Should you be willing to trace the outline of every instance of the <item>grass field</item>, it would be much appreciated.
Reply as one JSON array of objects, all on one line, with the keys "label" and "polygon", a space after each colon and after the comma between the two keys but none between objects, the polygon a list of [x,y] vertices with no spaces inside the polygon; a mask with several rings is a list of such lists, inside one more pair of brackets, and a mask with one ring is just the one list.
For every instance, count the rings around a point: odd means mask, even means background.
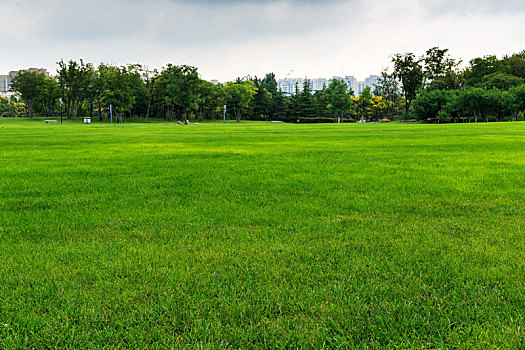
[{"label": "grass field", "polygon": [[351,124],[300,125],[255,123],[226,124],[212,123],[186,127],[161,124],[90,125],[74,124],[56,125],[0,119],[0,349],[93,348],[369,348],[402,348],[525,349],[525,122],[453,125]]}]

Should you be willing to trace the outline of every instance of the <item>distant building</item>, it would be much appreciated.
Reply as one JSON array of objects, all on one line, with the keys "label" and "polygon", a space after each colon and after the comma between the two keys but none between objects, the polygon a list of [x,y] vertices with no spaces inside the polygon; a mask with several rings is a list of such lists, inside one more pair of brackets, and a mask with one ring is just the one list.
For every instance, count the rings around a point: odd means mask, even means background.
[{"label": "distant building", "polygon": [[356,82],[357,82],[356,78],[353,76],[345,76],[344,80],[348,86],[349,90],[351,89],[354,93],[355,96],[355,92],[357,89]]},{"label": "distant building", "polygon": [[298,78],[287,78],[285,79],[280,79],[277,83],[277,89],[282,92],[286,95],[290,96],[296,94],[297,91],[303,91],[304,79]]},{"label": "distant building", "polygon": [[366,85],[365,81],[358,81],[357,84],[357,88],[355,92],[358,96],[362,93],[367,86]]},{"label": "distant building", "polygon": [[8,75],[0,75],[0,93],[7,93],[9,89],[8,88]]},{"label": "distant building", "polygon": [[321,91],[325,88],[329,86],[330,83],[328,79],[322,78],[315,78],[317,79],[312,79],[310,82],[311,90],[314,91]]},{"label": "distant building", "polygon": [[310,89],[315,92],[316,91],[320,91],[329,86],[330,83],[328,79],[324,78],[307,79],[299,78],[287,78],[285,79],[280,79],[277,83],[277,89],[285,94],[289,96],[297,93],[303,91],[305,81],[308,80],[310,85]]},{"label": "distant building", "polygon": [[[348,88],[352,90],[355,96],[359,96],[366,87],[370,87],[373,93],[379,77],[376,75],[371,75],[363,81],[359,81],[353,76],[333,76],[332,79],[337,79],[345,82],[348,86]],[[277,85],[277,89],[286,95],[290,96],[302,91],[304,87],[304,83],[307,79],[297,78],[287,78],[278,80]],[[314,79],[309,79],[310,83],[310,87],[312,91],[320,91],[329,86],[331,80],[324,78],[316,78]]]},{"label": "distant building", "polygon": [[371,88],[372,92],[374,91],[379,79],[379,76],[375,75],[370,75],[369,77],[365,79],[365,85]]},{"label": "distant building", "polygon": [[214,79],[209,81],[211,82],[211,83],[215,85],[219,85],[219,80]]},{"label": "distant building", "polygon": [[370,87],[372,93],[373,93],[377,84],[379,76],[375,75],[371,75],[368,77],[364,79],[366,80],[362,81],[356,81],[354,77],[353,83],[353,87],[354,95],[358,96],[363,92],[365,88]]}]

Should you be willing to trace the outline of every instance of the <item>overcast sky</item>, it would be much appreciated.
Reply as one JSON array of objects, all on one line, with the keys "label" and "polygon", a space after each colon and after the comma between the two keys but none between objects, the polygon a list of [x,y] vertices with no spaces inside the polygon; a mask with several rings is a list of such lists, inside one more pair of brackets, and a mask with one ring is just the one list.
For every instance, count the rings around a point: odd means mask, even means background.
[{"label": "overcast sky", "polygon": [[268,72],[275,72],[278,78],[284,77],[292,70],[291,76],[316,78],[337,75],[355,75],[359,80],[371,74],[376,74],[389,65],[392,54],[410,51],[420,55],[433,46],[449,48],[452,56],[468,62],[472,58],[489,54],[503,55],[525,50],[525,0],[331,0],[325,1],[303,0],[79,0],[0,0],[2,27],[0,31],[0,73],[31,67],[43,67],[54,73],[57,60],[82,59],[97,64],[101,62],[117,64],[140,63],[158,69],[167,63],[197,65],[203,78],[225,81],[249,74],[261,76]]}]

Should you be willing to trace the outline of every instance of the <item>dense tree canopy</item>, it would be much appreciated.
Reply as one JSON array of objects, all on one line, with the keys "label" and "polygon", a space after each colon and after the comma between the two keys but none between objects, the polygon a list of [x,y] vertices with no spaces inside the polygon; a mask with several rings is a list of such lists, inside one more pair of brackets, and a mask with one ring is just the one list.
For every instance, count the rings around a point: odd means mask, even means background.
[{"label": "dense tree canopy", "polygon": [[349,114],[353,112],[353,102],[351,99],[351,95],[353,95],[353,91],[349,89],[347,84],[341,80],[337,79],[332,79],[330,85],[326,88],[325,92],[327,104],[327,109],[334,114],[334,119],[338,117],[343,120],[343,114]]},{"label": "dense tree canopy", "polygon": [[418,58],[412,53],[407,53],[403,54],[396,54],[392,59],[394,66],[394,77],[400,81],[405,101],[405,120],[407,119],[410,105],[417,95],[423,84],[424,74],[422,63],[421,64],[422,59]]},{"label": "dense tree canopy", "polygon": [[14,91],[19,93],[21,97],[26,103],[27,111],[30,118],[33,118],[33,111],[36,99],[45,99],[45,94],[47,93],[46,86],[46,77],[44,73],[36,72],[24,71],[20,71],[14,78],[11,82],[11,89]]},{"label": "dense tree canopy", "polygon": [[227,105],[227,118],[235,120],[279,120],[291,122],[313,122],[370,121],[414,118],[426,122],[454,122],[518,120],[525,110],[525,51],[498,58],[492,54],[472,59],[464,69],[459,68],[460,61],[451,57],[446,49],[432,47],[419,57],[415,53],[394,54],[391,59],[392,67],[383,71],[373,89],[367,88],[357,98],[343,79],[332,79],[324,89],[313,91],[313,85],[308,79],[291,94],[286,94],[278,90],[275,74],[269,73],[262,78],[246,76],[224,84],[214,84],[201,78],[196,67],[169,64],[159,71],[151,71],[138,64],[119,66],[101,64],[97,67],[82,60],[59,61],[56,76],[48,76],[37,72],[21,71],[12,79],[11,88],[20,101],[1,99],[0,112],[4,116],[36,115],[51,116],[64,112],[67,117],[74,120],[80,115],[93,117],[97,114],[99,122],[107,120],[112,109],[117,122],[133,121],[140,116],[147,122],[151,118],[161,118],[166,120],[215,119],[222,116],[223,105]]}]

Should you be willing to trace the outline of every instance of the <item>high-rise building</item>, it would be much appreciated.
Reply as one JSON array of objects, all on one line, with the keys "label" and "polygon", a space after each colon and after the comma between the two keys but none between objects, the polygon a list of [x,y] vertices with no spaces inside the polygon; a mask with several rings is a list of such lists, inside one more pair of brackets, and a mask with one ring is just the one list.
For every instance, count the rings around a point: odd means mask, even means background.
[{"label": "high-rise building", "polygon": [[7,93],[8,91],[8,75],[0,75],[0,93]]},{"label": "high-rise building", "polygon": [[310,89],[315,92],[316,91],[321,91],[325,88],[329,86],[330,82],[328,79],[324,78],[307,79],[297,78],[288,78],[284,79],[280,79],[277,83],[277,89],[285,94],[289,96],[297,93],[303,91],[305,82],[307,80],[309,81]]},{"label": "high-rise building", "polygon": [[358,96],[359,95],[364,91],[364,89],[367,87],[365,81],[358,81],[357,84],[357,88],[356,92]]},{"label": "high-rise building", "polygon": [[349,90],[353,91],[354,95],[356,94],[357,87],[356,83],[357,81],[355,77],[353,76],[345,76],[344,81],[347,83],[348,87]]},{"label": "high-rise building", "polygon": [[373,93],[374,89],[375,91],[375,86],[376,86],[378,82],[379,76],[375,75],[370,75],[369,77],[365,79],[365,85],[370,87]]},{"label": "high-rise building", "polygon": [[379,77],[376,75],[371,75],[368,77],[364,79],[366,80],[362,81],[356,81],[355,83],[355,87],[354,92],[356,96],[358,96],[363,92],[365,88],[369,87],[372,93],[374,92]]},{"label": "high-rise building", "polygon": [[[345,82],[353,92],[354,96],[358,96],[367,87],[371,87],[372,93],[379,77],[375,75],[371,75],[363,81],[359,81],[353,76],[344,76],[346,77],[335,76],[331,79],[337,79]],[[279,79],[277,89],[287,95],[292,95],[296,93],[296,91],[302,91],[305,79],[297,78],[288,78],[284,79]],[[310,79],[310,86],[313,91],[320,91],[324,88],[330,86],[330,80],[323,78]]]},{"label": "high-rise building", "polygon": [[329,86],[330,83],[328,79],[322,78],[315,78],[317,79],[312,79],[310,82],[312,92],[313,91],[321,91],[325,88]]},{"label": "high-rise building", "polygon": [[277,89],[282,92],[286,95],[290,96],[296,94],[297,91],[303,91],[304,79],[298,78],[287,78],[285,79],[280,79],[277,84]]}]

